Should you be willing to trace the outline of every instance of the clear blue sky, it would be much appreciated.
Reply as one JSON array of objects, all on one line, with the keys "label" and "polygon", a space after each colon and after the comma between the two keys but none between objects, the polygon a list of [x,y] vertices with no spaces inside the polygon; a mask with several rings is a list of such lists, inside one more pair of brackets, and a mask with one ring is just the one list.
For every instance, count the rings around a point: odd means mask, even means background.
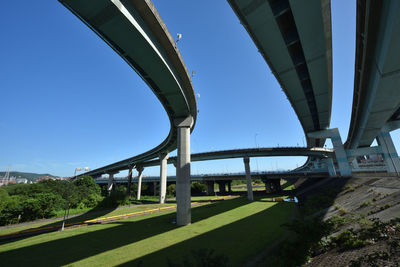
[{"label": "clear blue sky", "polygon": [[[168,119],[161,105],[151,91],[129,66],[94,33],[56,0],[34,1],[5,1],[0,11],[0,25],[2,36],[0,47],[0,90],[1,94],[0,139],[0,171],[11,165],[12,170],[55,174],[62,176],[71,176],[76,167],[88,166],[93,169],[139,154],[159,144],[167,136],[169,129]],[[200,93],[198,121],[191,140],[192,152],[260,146],[294,146],[304,144],[304,134],[294,112],[274,77],[253,43],[226,1],[153,0],[155,5],[173,36],[180,32],[184,36],[178,44],[188,69],[197,71],[193,81],[196,93]],[[355,28],[355,1],[332,1],[334,83],[333,106],[331,127],[338,127],[344,140],[347,136],[351,111],[353,87]],[[206,173],[243,171],[243,161],[239,159],[192,163],[192,173]],[[293,168],[303,163],[305,158],[262,158],[250,161],[252,169],[268,170]],[[158,175],[158,168],[145,169],[145,175]],[[168,167],[169,174],[175,172],[173,166]],[[398,139],[395,133],[395,144]]]}]

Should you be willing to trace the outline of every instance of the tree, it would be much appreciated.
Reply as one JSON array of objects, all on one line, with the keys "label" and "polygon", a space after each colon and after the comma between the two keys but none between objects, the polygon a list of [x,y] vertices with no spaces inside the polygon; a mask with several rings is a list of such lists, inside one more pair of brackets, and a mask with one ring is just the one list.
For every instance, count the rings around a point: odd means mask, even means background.
[{"label": "tree", "polygon": [[101,190],[92,177],[88,176],[83,176],[76,178],[73,183],[75,187],[74,189],[78,194],[78,202],[77,204],[81,203],[86,207],[93,207],[97,205],[102,199],[101,194]]}]

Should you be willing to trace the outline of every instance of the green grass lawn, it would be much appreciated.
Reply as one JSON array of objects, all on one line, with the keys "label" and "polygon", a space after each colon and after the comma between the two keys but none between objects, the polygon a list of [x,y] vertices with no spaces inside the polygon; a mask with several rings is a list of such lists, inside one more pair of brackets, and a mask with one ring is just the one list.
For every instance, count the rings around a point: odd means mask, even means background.
[{"label": "green grass lawn", "polygon": [[[231,187],[231,188],[233,192],[247,192],[247,185],[245,184],[239,184],[241,185],[236,185]],[[260,184],[254,184],[253,182],[252,187],[253,191],[264,191],[266,190],[264,185]]]},{"label": "green grass lawn", "polygon": [[[66,222],[66,224],[80,222],[93,219],[126,214],[129,213],[144,211],[156,208],[169,206],[168,204],[174,204],[176,203],[175,199],[167,199],[167,204],[164,205],[158,204],[145,204],[137,205],[133,204],[128,206],[121,207],[117,209],[86,209],[82,210],[76,209],[72,213],[70,209],[70,215],[77,214],[81,211],[80,213],[85,212],[77,217],[69,218]],[[59,225],[61,226],[62,222],[62,218],[54,218],[54,220],[48,220],[30,224],[18,226],[19,225],[14,225],[8,228],[4,228],[0,229],[0,235],[4,235],[13,233],[33,228],[43,227],[50,226]],[[209,201],[216,198],[215,196],[195,196],[191,198],[192,202],[200,202]],[[158,197],[151,197],[145,196],[146,201],[158,199]],[[65,215],[62,211],[61,215]]]},{"label": "green grass lawn", "polygon": [[[73,218],[69,218],[66,222],[66,224],[85,221],[85,220],[89,220],[93,219],[125,214],[128,213],[146,210],[152,209],[163,206],[159,204],[147,204],[145,205],[137,205],[129,207],[123,207],[118,209],[102,210],[86,213]],[[34,223],[26,225],[9,228],[4,228],[0,231],[0,235],[3,235],[12,233],[32,228],[43,227],[47,226],[60,225],[62,224],[62,219],[58,218],[51,221],[42,222]]]},{"label": "green grass lawn", "polygon": [[248,202],[245,198],[241,197],[198,207],[192,209],[192,224],[184,227],[178,227],[172,223],[175,219],[176,214],[172,211],[133,217],[110,223],[77,228],[64,231],[45,234],[10,242],[0,245],[0,261],[3,266],[58,266],[62,265],[81,266],[136,265],[141,263],[145,266],[166,266],[168,258],[177,264],[183,264],[184,255],[191,255],[191,251],[206,248],[214,249],[217,254],[223,254],[227,256],[232,266],[240,266],[250,257],[255,255],[267,247],[272,241],[277,239],[284,231],[282,224],[288,222],[296,206],[292,203],[271,203],[259,198],[252,202]]}]

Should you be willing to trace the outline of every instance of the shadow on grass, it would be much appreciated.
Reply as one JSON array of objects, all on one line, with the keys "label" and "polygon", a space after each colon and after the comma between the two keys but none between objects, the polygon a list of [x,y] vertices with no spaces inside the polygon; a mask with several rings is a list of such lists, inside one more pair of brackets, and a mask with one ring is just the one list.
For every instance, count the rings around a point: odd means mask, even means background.
[{"label": "shadow on grass", "polygon": [[[216,256],[221,255],[229,259],[228,266],[243,266],[249,258],[265,250],[271,243],[279,238],[285,230],[282,224],[289,222],[291,218],[291,214],[295,206],[293,203],[277,203],[277,204],[252,215],[246,217],[199,235],[136,259],[119,265],[120,266],[164,266],[171,262],[173,266],[203,266],[196,257],[191,257],[199,251],[206,249],[214,251]],[[220,261],[217,266],[222,266]]]},{"label": "shadow on grass", "polygon": [[326,215],[329,207],[333,205],[336,199],[348,182],[350,178],[326,178],[322,179],[310,178],[302,183],[294,190],[295,194],[299,201],[299,207],[300,205],[298,220],[289,225],[289,229],[293,230],[289,239],[285,240],[282,244],[278,246],[267,256],[260,259],[255,265],[272,266],[300,266],[304,264],[308,258],[311,250],[316,247],[318,243],[329,231],[329,225],[322,222],[322,218]]},{"label": "shadow on grass", "polygon": [[[177,226],[171,223],[176,218],[176,213],[172,212],[164,215],[135,221],[120,221],[107,224],[105,229],[94,230],[98,226],[89,226],[88,229],[93,231],[75,235],[18,248],[0,253],[0,261],[5,266],[56,266],[65,265],[114,249],[178,228]],[[192,222],[194,223],[249,203],[240,197],[236,199],[228,200],[221,203],[198,207],[192,209]],[[62,235],[66,233],[74,234],[74,230],[70,230],[57,234]],[[56,238],[55,236],[47,235],[40,238],[43,239],[49,238]]]},{"label": "shadow on grass", "polygon": [[[46,233],[58,231],[62,228],[63,219],[60,220],[38,227],[27,228],[21,232],[23,233],[10,234],[0,238],[0,244],[11,243],[31,236]],[[81,222],[98,218],[103,216],[113,211],[118,208],[118,205],[108,206],[106,209],[103,202],[106,200],[104,200],[97,205],[97,206],[90,210],[80,215],[71,217],[67,219],[65,223],[66,227],[70,224],[73,224]],[[39,229],[44,228],[43,231]]]}]

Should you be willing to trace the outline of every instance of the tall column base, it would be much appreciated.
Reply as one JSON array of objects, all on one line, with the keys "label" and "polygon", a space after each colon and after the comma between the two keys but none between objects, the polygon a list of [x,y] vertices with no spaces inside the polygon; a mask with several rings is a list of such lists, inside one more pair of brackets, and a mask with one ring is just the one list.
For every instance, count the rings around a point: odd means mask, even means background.
[{"label": "tall column base", "polygon": [[129,170],[128,177],[127,192],[128,197],[130,197],[131,193],[131,189],[132,177],[132,169],[134,168],[130,167],[129,166]]},{"label": "tall column base", "polygon": [[232,193],[232,191],[231,187],[232,181],[229,181],[227,182],[228,186],[228,193]]},{"label": "tall column base", "polygon": [[114,174],[116,173],[110,173],[109,176],[107,188],[108,195],[110,195],[114,184]]},{"label": "tall column base", "polygon": [[377,141],[378,143],[382,148],[383,155],[387,168],[387,172],[390,173],[394,173],[398,175],[400,174],[400,161],[396,150],[389,132],[387,131],[381,131],[377,137]]},{"label": "tall column base", "polygon": [[206,182],[207,190],[206,192],[208,196],[212,196],[215,195],[214,186],[214,181],[208,181]]},{"label": "tall column base", "polygon": [[157,194],[157,182],[153,182],[153,195],[156,196]]},{"label": "tall column base", "polygon": [[191,223],[191,195],[190,164],[191,160],[190,147],[190,128],[193,123],[192,117],[183,118],[175,119],[174,123],[177,128],[178,135],[177,146],[177,153],[176,176],[176,190],[177,212],[177,220],[176,218],[177,225],[182,226],[187,225]]},{"label": "tall column base", "polygon": [[218,182],[219,192],[221,194],[226,194],[226,182],[224,181],[218,181],[217,184]]},{"label": "tall column base", "polygon": [[166,195],[167,179],[167,161],[169,157],[167,153],[161,153],[160,156],[160,193],[159,202],[160,204],[164,204],[166,199]]},{"label": "tall column base", "polygon": [[141,199],[141,195],[142,179],[142,173],[144,169],[143,167],[136,167],[136,168],[138,172],[138,178],[137,195],[137,200],[140,200]]},{"label": "tall column base", "polygon": [[248,199],[249,201],[253,201],[254,199],[252,187],[252,182],[250,169],[250,165],[249,164],[250,160],[247,156],[246,158],[243,158],[244,162],[246,175],[247,187]]}]

